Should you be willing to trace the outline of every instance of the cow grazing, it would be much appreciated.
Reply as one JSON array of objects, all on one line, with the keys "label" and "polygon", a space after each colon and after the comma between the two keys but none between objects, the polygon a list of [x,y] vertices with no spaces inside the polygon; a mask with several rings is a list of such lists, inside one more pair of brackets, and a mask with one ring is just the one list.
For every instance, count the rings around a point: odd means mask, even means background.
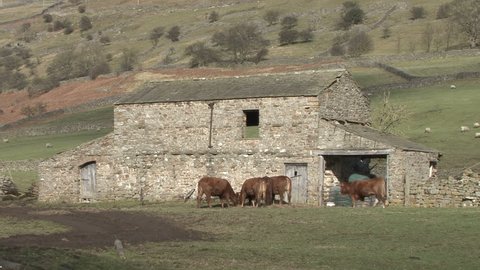
[{"label": "cow grazing", "polygon": [[244,181],[241,189],[239,199],[240,197],[240,203],[243,208],[246,199],[249,199],[254,207],[258,207],[262,199],[265,205],[271,204],[272,200],[272,183],[271,185],[272,180],[268,177],[256,177],[254,178],[250,178]]},{"label": "cow grazing", "polygon": [[280,199],[280,204],[284,204],[284,199],[285,193],[287,194],[288,202],[289,205],[291,201],[291,198],[292,180],[287,176],[282,175],[280,176],[274,176],[269,178],[272,179],[272,198],[276,197],[275,196],[275,195],[279,195]]},{"label": "cow grazing", "polygon": [[364,201],[365,197],[368,197],[373,195],[380,201],[382,201],[384,207],[388,205],[388,201],[386,199],[386,190],[385,179],[381,177],[377,177],[366,180],[351,182],[341,182],[341,194],[348,195],[351,197],[352,203],[352,207],[355,207],[355,202],[358,200]]},{"label": "cow grazing", "polygon": [[211,196],[218,196],[221,201],[221,207],[224,208],[224,202],[226,202],[228,207],[230,200],[234,206],[238,204],[238,199],[230,184],[227,180],[219,178],[213,177],[209,177],[205,176],[199,180],[198,185],[197,204],[197,208],[201,207],[200,206],[201,200],[203,195],[205,194],[208,205],[208,207],[211,207]]}]

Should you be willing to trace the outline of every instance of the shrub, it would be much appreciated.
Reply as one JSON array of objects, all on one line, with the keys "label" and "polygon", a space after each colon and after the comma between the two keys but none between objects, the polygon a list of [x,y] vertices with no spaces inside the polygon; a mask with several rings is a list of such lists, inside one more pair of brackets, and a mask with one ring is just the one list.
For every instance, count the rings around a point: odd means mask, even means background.
[{"label": "shrub", "polygon": [[9,88],[20,90],[26,87],[28,84],[26,76],[22,73],[18,72],[13,72],[10,77],[8,81],[8,84]]},{"label": "shrub", "polygon": [[293,16],[285,16],[281,21],[282,30],[283,29],[291,29],[298,25],[298,21],[297,17]]},{"label": "shrub", "polygon": [[173,42],[179,41],[180,29],[180,27],[178,26],[174,26],[170,28],[170,29],[167,33],[167,38],[168,38]]},{"label": "shrub", "polygon": [[67,35],[71,34],[74,30],[73,26],[69,25],[65,27],[63,32],[64,32],[65,35]]},{"label": "shrub", "polygon": [[164,27],[155,27],[150,33],[149,37],[153,45],[156,46],[158,43],[159,38],[164,34]]},{"label": "shrub", "polygon": [[82,16],[79,23],[79,27],[82,32],[85,31],[86,31],[92,28],[92,24],[90,18],[86,16]]},{"label": "shrub", "polygon": [[365,14],[364,12],[356,2],[351,1],[347,1],[342,4],[344,5],[343,6],[342,13],[340,21],[338,24],[339,28],[344,30],[348,29],[352,26],[358,24],[362,24],[365,19]]},{"label": "shrub", "polygon": [[293,44],[297,39],[299,37],[299,33],[297,30],[291,29],[285,29],[279,32],[279,41],[281,45]]},{"label": "shrub", "polygon": [[57,20],[53,23],[53,29],[54,31],[58,31],[64,29],[65,26],[63,21]]},{"label": "shrub", "polygon": [[211,23],[218,21],[220,16],[218,12],[214,11],[210,12],[210,13],[208,17],[208,21]]},{"label": "shrub", "polygon": [[314,34],[313,36],[313,31],[310,29],[306,29],[299,32],[299,39],[303,42],[309,42],[313,40]]},{"label": "shrub", "polygon": [[59,85],[59,82],[53,78],[49,77],[45,78],[35,77],[32,81],[30,86],[28,90],[28,93],[29,97],[35,97],[47,92],[56,87]]},{"label": "shrub", "polygon": [[29,22],[25,23],[24,23],[20,26],[19,31],[20,33],[24,33],[28,31],[28,29],[29,31],[31,27],[31,23],[27,23]]},{"label": "shrub", "polygon": [[81,13],[85,13],[86,9],[86,6],[85,5],[82,5],[78,6],[78,12]]},{"label": "shrub", "polygon": [[122,53],[120,59],[120,63],[119,68],[120,72],[130,71],[134,69],[134,67],[137,63],[138,59],[137,53],[131,49],[126,48],[122,50]]},{"label": "shrub", "polygon": [[437,11],[436,18],[437,19],[442,19],[450,17],[451,11],[451,5],[449,3],[445,3],[445,4],[440,5]]},{"label": "shrub", "polygon": [[263,19],[267,22],[269,26],[273,25],[277,23],[279,18],[280,12],[275,10],[269,10],[264,14]]},{"label": "shrub", "polygon": [[348,53],[350,56],[357,57],[370,51],[373,50],[373,41],[371,37],[365,32],[364,31],[360,31],[356,33],[349,39],[348,44]]},{"label": "shrub", "polygon": [[391,35],[391,31],[389,26],[385,26],[382,31],[382,36],[380,36],[384,39],[386,39],[390,37]]},{"label": "shrub", "polygon": [[111,43],[110,37],[106,35],[102,35],[99,40],[100,42],[101,43],[105,45],[107,45]]},{"label": "shrub", "polygon": [[104,61],[97,63],[96,65],[92,67],[89,73],[89,77],[93,80],[97,78],[99,75],[106,74],[110,73],[111,71],[110,67],[108,63]]},{"label": "shrub", "polygon": [[345,48],[342,44],[334,43],[329,50],[330,55],[335,56],[344,56],[346,52]]},{"label": "shrub", "polygon": [[47,108],[46,104],[42,103],[43,102],[39,102],[32,106],[26,106],[21,108],[21,113],[29,118],[38,115],[40,115],[46,112],[46,108]]},{"label": "shrub", "polygon": [[263,38],[262,34],[256,25],[247,23],[241,23],[223,31],[215,33],[212,37],[212,42],[216,45],[222,47],[226,51],[231,53],[233,62],[238,63],[242,63],[251,59],[262,49],[269,45],[269,41]]},{"label": "shrub", "polygon": [[204,42],[197,42],[185,48],[185,55],[193,57],[192,58],[190,62],[190,67],[192,67],[207,66],[208,64],[216,62],[220,60],[218,53],[214,49],[210,48],[208,48]]},{"label": "shrub", "polygon": [[426,12],[424,8],[420,6],[415,6],[410,9],[410,13],[411,15],[410,19],[413,20],[425,18],[426,14]]},{"label": "shrub", "polygon": [[53,20],[53,16],[50,14],[44,14],[42,17],[45,23],[51,23]]}]

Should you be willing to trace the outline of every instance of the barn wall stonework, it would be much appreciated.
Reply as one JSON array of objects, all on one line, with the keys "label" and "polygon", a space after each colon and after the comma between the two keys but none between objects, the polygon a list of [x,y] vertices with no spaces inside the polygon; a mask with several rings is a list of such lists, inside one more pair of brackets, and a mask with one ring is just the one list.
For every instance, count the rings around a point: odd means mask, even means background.
[{"label": "barn wall stonework", "polygon": [[328,88],[321,92],[319,98],[321,106],[320,116],[323,118],[341,120],[360,123],[370,123],[370,113],[369,100],[361,91],[353,79],[349,76],[341,76]]},{"label": "barn wall stonework", "polygon": [[[385,163],[377,168],[387,178],[388,196],[393,205],[420,206],[459,206],[466,195],[480,196],[478,185],[473,184],[475,177],[460,181],[453,179],[440,180],[429,175],[429,163],[437,159],[436,153],[407,151],[351,131],[347,126],[353,123],[365,123],[369,121],[369,109],[368,100],[348,76],[342,76],[318,97],[311,96],[252,98],[226,100],[123,104],[116,104],[114,111],[114,132],[104,137],[57,155],[39,164],[39,201],[82,202],[80,167],[89,162],[96,162],[96,180],[95,201],[132,199],[139,200],[170,200],[182,197],[196,186],[199,179],[205,175],[221,177],[230,181],[235,191],[239,191],[244,180],[253,177],[285,174],[285,164],[301,164],[307,166],[307,203],[317,205],[328,202],[333,191],[338,192],[338,180],[345,177],[349,169],[327,169],[324,174],[320,169],[325,158],[321,153],[331,151],[382,151],[383,155],[374,157]],[[246,110],[259,110],[259,136],[255,138],[245,138]],[[353,161],[345,161],[337,166],[350,166]]]},{"label": "barn wall stonework", "polygon": [[113,176],[112,147],[112,136],[111,134],[83,145],[79,146],[72,150],[59,154],[40,163],[38,168],[39,176],[39,201],[54,201],[77,202],[81,202],[81,187],[80,166],[88,162],[95,161],[97,165],[97,200],[109,200],[113,199],[115,195],[114,188],[115,183],[111,181]]}]

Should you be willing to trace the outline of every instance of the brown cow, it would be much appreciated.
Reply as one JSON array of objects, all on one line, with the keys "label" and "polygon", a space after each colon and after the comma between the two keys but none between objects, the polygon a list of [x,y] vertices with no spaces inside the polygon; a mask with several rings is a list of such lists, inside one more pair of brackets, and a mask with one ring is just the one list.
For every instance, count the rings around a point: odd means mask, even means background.
[{"label": "brown cow", "polygon": [[244,181],[240,193],[240,203],[243,208],[245,199],[249,199],[254,207],[258,207],[258,206],[263,199],[264,205],[271,204],[272,198],[271,196],[272,192],[271,178],[267,177],[256,177],[254,178],[250,178]]},{"label": "brown cow", "polygon": [[385,179],[381,177],[377,177],[366,180],[357,181],[351,182],[341,182],[340,187],[341,185],[341,194],[348,195],[351,197],[352,203],[352,207],[355,207],[355,202],[358,200],[364,201],[364,198],[374,195],[379,201],[382,201],[384,207],[388,205],[388,201],[386,199],[386,190]]},{"label": "brown cow", "polygon": [[231,200],[234,206],[238,204],[238,199],[230,184],[227,180],[219,178],[213,177],[204,176],[199,180],[198,184],[197,207],[199,209],[203,194],[205,194],[207,202],[209,207],[211,207],[211,196],[218,196],[221,201],[221,207],[224,207],[225,200],[228,206]]},{"label": "brown cow", "polygon": [[283,204],[284,202],[284,197],[285,193],[287,193],[288,203],[289,205],[291,201],[291,198],[292,180],[287,176],[281,175],[280,176],[276,176],[270,177],[272,180],[272,198],[274,198],[276,194],[280,196],[280,202],[278,203]]}]

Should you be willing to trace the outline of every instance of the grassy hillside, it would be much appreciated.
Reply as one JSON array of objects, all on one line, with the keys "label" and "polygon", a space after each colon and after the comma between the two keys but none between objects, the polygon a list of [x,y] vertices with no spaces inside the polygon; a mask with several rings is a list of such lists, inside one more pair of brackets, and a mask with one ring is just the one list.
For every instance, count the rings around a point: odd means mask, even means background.
[{"label": "grassy hillside", "polygon": [[[0,45],[11,43],[22,37],[18,30],[25,21],[31,23],[31,32],[35,34],[35,39],[24,45],[31,49],[39,65],[34,69],[37,74],[44,74],[46,67],[56,54],[66,49],[86,43],[98,42],[100,36],[109,36],[111,43],[103,47],[104,53],[113,55],[112,68],[117,68],[121,50],[129,47],[140,55],[140,68],[152,68],[162,66],[163,59],[173,47],[173,65],[185,65],[189,59],[183,53],[186,46],[200,40],[209,40],[213,33],[238,23],[247,21],[258,25],[265,37],[271,41],[267,64],[288,59],[309,59],[324,56],[332,44],[332,40],[335,36],[344,33],[336,28],[343,1],[339,0],[313,1],[309,0],[289,1],[270,0],[258,1],[211,0],[193,1],[189,0],[169,1],[131,1],[107,0],[84,2],[86,13],[78,13],[78,6],[68,1],[45,12],[52,15],[55,20],[71,20],[75,31],[67,36],[61,31],[47,32],[48,26],[39,15],[42,8],[41,2],[36,2],[26,5],[0,8],[0,21],[5,22],[0,33]],[[365,23],[357,27],[369,32],[374,42],[374,50],[367,55],[405,54],[425,51],[421,37],[427,24],[432,25],[436,30],[435,34],[439,41],[434,50],[445,50],[445,41],[441,37],[446,20],[435,20],[436,12],[439,6],[449,1],[414,0],[401,2],[384,0],[366,0],[359,2],[366,15]],[[281,29],[280,23],[269,27],[262,17],[269,10],[276,10],[280,12],[280,19],[286,16],[296,16],[298,20],[297,30],[311,28],[314,34],[314,41],[286,46],[279,46],[278,34]],[[162,36],[157,46],[153,46],[148,36],[152,29],[162,25],[166,30],[175,25],[180,26],[181,33],[179,42],[173,42]],[[414,6],[420,6],[426,9],[426,18],[417,20],[410,20],[410,9]],[[93,28],[87,31],[81,32],[78,27],[78,23],[83,15],[91,19]],[[213,10],[220,14],[219,22],[209,23],[206,17]],[[457,34],[449,46],[457,46],[465,43],[466,39]],[[389,26],[392,35],[387,39],[382,38],[383,28]],[[16,23],[5,23],[10,20]],[[88,40],[88,35],[94,39]]]},{"label": "grassy hillside", "polygon": [[[475,133],[480,131],[472,126],[476,122],[480,122],[479,106],[480,102],[480,79],[471,80],[461,80],[440,85],[418,88],[391,90],[390,103],[400,105],[404,105],[409,113],[409,117],[400,127],[406,137],[412,140],[441,151],[443,155],[439,164],[441,170],[447,170],[454,174],[462,173],[462,169],[475,165],[476,170],[480,169],[480,139],[475,138]],[[380,105],[381,95],[374,95],[372,102],[373,107]],[[471,131],[460,133],[460,126],[469,126]],[[431,127],[432,133],[425,133],[425,127]],[[456,84],[457,89],[450,89],[450,83]]]}]

